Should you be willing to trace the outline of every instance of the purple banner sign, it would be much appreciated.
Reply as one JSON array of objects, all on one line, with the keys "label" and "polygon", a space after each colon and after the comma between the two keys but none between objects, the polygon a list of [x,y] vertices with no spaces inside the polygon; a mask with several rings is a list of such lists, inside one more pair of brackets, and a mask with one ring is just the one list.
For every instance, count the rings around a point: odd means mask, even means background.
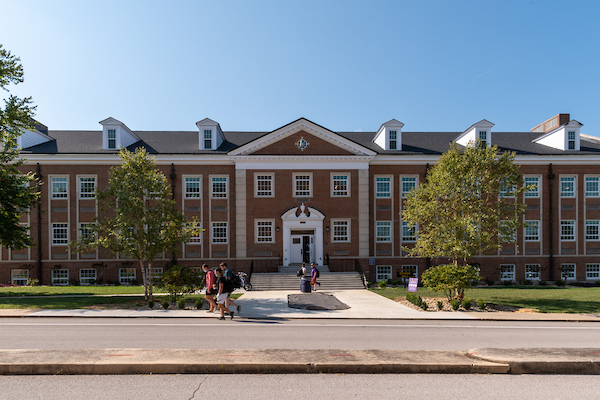
[{"label": "purple banner sign", "polygon": [[408,291],[409,292],[417,292],[418,278],[409,278]]}]

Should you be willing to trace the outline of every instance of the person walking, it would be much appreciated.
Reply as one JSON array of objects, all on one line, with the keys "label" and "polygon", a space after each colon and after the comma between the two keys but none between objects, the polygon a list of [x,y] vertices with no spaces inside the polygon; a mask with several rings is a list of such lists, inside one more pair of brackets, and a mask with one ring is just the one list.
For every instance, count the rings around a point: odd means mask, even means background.
[{"label": "person walking", "polygon": [[225,290],[226,283],[226,279],[224,278],[223,273],[220,269],[216,269],[215,272],[217,278],[216,283],[218,287],[217,299],[217,303],[220,310],[220,315],[219,320],[225,320],[224,314],[226,313],[230,314],[230,318],[233,319],[234,315],[233,311],[226,310],[226,300],[229,294]]},{"label": "person walking", "polygon": [[228,311],[230,306],[230,305],[234,305],[238,314],[240,313],[241,307],[232,300],[230,296],[231,292],[233,292],[234,288],[233,281],[233,274],[231,270],[230,270],[225,262],[220,263],[220,267],[223,272],[223,276],[226,280],[225,285],[225,289],[227,292],[227,297],[225,302],[225,306]]},{"label": "person walking", "polygon": [[218,307],[213,296],[217,294],[218,290],[216,283],[216,277],[214,273],[207,264],[203,264],[202,269],[205,274],[205,280],[206,288],[205,297],[208,302],[210,306],[208,312],[212,312],[216,311]]},{"label": "person walking", "polygon": [[320,285],[320,283],[316,281],[320,274],[314,263],[311,263],[311,282],[313,287],[313,291],[317,292],[316,291],[317,284],[319,287]]}]

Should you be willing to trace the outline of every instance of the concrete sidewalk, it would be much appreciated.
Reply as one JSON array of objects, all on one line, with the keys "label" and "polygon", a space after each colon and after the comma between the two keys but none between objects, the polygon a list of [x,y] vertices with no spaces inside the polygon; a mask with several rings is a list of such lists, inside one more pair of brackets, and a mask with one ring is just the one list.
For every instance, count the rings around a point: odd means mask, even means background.
[{"label": "concrete sidewalk", "polygon": [[237,350],[215,349],[97,349],[93,350],[0,350],[0,375],[39,374],[150,374],[297,373],[444,373],[511,374],[532,373],[555,374],[600,374],[600,349],[474,349],[469,352],[455,351],[360,350]]}]

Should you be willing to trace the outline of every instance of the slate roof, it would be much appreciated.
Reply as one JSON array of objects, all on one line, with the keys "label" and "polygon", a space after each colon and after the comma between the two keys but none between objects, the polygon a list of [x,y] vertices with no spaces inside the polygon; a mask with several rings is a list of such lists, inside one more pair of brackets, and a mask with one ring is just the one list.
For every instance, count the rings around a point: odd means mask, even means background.
[{"label": "slate roof", "polygon": [[[151,154],[191,154],[222,155],[271,132],[223,132],[225,140],[217,150],[198,150],[198,131],[134,131],[142,140],[128,147],[129,151],[143,145]],[[336,132],[341,136],[379,154],[400,155],[440,155],[448,150],[451,142],[463,132],[402,132],[402,150],[395,150],[386,151],[372,141],[377,132]],[[113,154],[114,151],[102,149],[102,131],[65,131],[49,130],[48,135],[54,140],[22,150],[23,154]],[[600,155],[600,141],[586,139],[582,134],[580,142],[580,151],[563,151],[532,142],[536,138],[540,137],[542,133],[522,132],[492,132],[492,144],[498,145],[501,151],[507,150],[514,151],[519,155]]]}]

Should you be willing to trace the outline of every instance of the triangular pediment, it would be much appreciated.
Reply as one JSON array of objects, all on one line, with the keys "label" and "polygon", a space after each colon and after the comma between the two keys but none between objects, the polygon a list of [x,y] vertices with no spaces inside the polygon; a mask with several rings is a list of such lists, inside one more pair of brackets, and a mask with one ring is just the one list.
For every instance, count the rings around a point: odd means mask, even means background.
[{"label": "triangular pediment", "polygon": [[374,156],[375,152],[337,134],[304,118],[299,119],[276,130],[260,137],[230,152],[230,156],[249,155],[339,155]]}]

